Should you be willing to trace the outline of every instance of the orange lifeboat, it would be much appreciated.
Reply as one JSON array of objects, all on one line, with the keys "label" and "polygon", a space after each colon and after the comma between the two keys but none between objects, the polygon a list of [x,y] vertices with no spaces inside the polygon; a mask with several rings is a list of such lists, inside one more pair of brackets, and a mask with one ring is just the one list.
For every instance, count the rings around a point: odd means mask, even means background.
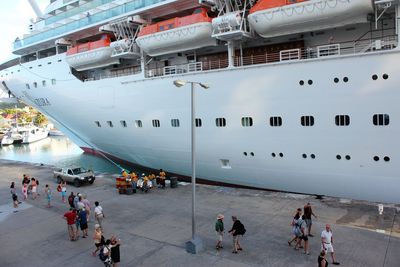
[{"label": "orange lifeboat", "polygon": [[101,39],[99,40],[77,45],[68,49],[66,57],[66,62],[72,67],[79,71],[90,69],[97,68],[119,63],[119,59],[111,57],[113,49],[110,47],[111,41],[111,37],[107,35],[102,35]]},{"label": "orange lifeboat", "polygon": [[248,20],[253,29],[261,36],[265,38],[303,32],[319,30],[330,28],[339,27],[351,24],[367,22],[367,15],[373,11],[372,1],[360,0],[259,0],[250,10]]},{"label": "orange lifeboat", "polygon": [[195,49],[207,46],[216,45],[216,40],[211,37],[212,31],[212,26],[211,24],[212,18],[208,17],[207,10],[204,8],[197,8],[192,15],[182,17],[178,17],[152,24],[144,27],[139,33],[136,42],[140,48],[150,56],[155,56]]}]

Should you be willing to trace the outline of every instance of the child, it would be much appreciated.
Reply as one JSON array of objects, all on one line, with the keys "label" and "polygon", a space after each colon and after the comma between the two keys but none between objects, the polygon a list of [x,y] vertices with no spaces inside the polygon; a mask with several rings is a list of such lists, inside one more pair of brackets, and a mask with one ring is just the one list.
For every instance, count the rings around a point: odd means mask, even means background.
[{"label": "child", "polygon": [[45,186],[45,190],[47,201],[48,201],[47,208],[50,208],[51,206],[51,198],[52,198],[50,186],[47,183]]}]

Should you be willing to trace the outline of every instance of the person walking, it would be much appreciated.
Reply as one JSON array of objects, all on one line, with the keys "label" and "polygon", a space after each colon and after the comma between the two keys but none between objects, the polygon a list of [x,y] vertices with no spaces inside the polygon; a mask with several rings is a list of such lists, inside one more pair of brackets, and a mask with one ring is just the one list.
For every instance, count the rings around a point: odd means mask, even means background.
[{"label": "person walking", "polygon": [[101,228],[102,229],[103,229],[102,222],[105,217],[104,215],[103,208],[100,206],[98,201],[95,202],[95,207],[94,212],[95,218],[100,226]]},{"label": "person walking", "polygon": [[291,246],[292,242],[296,242],[297,244],[298,234],[298,227],[297,223],[301,216],[301,208],[298,208],[293,218],[291,224],[293,237],[289,242],[288,240],[288,245]]},{"label": "person walking", "polygon": [[74,205],[74,199],[75,197],[74,192],[71,192],[68,198],[68,202],[71,208],[75,208]]},{"label": "person walking", "polygon": [[63,204],[64,203],[66,203],[67,192],[66,183],[65,181],[62,181],[61,186],[61,192],[60,192]]},{"label": "person walking", "polygon": [[88,236],[88,232],[87,215],[85,208],[82,208],[79,212],[79,220],[80,226],[82,233],[82,238],[86,238]]},{"label": "person walking", "polygon": [[25,201],[28,197],[28,185],[27,183],[23,183],[22,189],[23,197],[24,195],[24,199]]},{"label": "person walking", "polygon": [[75,234],[75,229],[74,229],[76,218],[76,214],[74,209],[70,207],[69,211],[64,214],[63,217],[67,222],[67,227],[70,240],[70,241],[74,241],[77,240],[77,236]]},{"label": "person walking", "polygon": [[15,183],[16,182],[11,182],[10,188],[10,192],[11,196],[15,194],[16,194]]},{"label": "person walking", "polygon": [[299,219],[297,223],[299,231],[298,232],[298,237],[297,242],[295,246],[295,250],[297,250],[300,248],[302,239],[304,242],[304,254],[305,254],[309,255],[308,244],[308,229],[307,225],[305,221],[305,215],[302,215],[301,219]]},{"label": "person walking", "polygon": [[239,249],[240,252],[242,249],[242,247],[240,245],[240,238],[246,231],[243,224],[238,220],[236,216],[232,216],[233,225],[232,226],[231,230],[229,230],[229,232],[232,236],[233,240],[233,248],[232,253],[237,254]]},{"label": "person walking", "polygon": [[82,202],[84,205],[86,211],[87,217],[87,221],[89,224],[90,219],[91,207],[90,201],[88,200],[86,195],[82,195]]},{"label": "person walking", "polygon": [[111,238],[111,254],[112,266],[114,267],[118,267],[118,263],[120,262],[120,250],[121,240],[116,238],[116,237],[114,234]]},{"label": "person walking", "polygon": [[224,215],[220,214],[217,215],[217,220],[215,224],[215,229],[217,236],[217,240],[216,249],[218,249],[223,248],[222,244],[224,229],[224,222],[223,224]]},{"label": "person walking", "polygon": [[332,233],[330,224],[326,224],[326,226],[325,230],[322,231],[321,236],[321,241],[322,243],[321,250],[324,250],[327,254],[328,252],[331,254],[332,264],[337,265],[341,264],[335,260],[333,245],[333,233]]},{"label": "person walking", "polygon": [[318,267],[328,267],[328,262],[325,257],[326,253],[325,250],[322,250],[319,255],[318,258]]},{"label": "person walking", "polygon": [[104,237],[101,228],[99,224],[95,224],[95,229],[93,237],[94,242],[96,249],[92,254],[94,256],[96,256],[96,253],[100,250],[101,250],[104,244]]},{"label": "person walking", "polygon": [[36,199],[37,193],[37,186],[36,179],[32,177],[31,180],[31,187],[32,199]]},{"label": "person walking", "polygon": [[47,183],[45,186],[45,192],[47,200],[47,208],[50,208],[51,206],[51,202],[52,194],[50,186]]},{"label": "person walking", "polygon": [[13,206],[14,208],[18,208],[19,200],[18,202],[18,197],[16,193],[15,184],[13,181],[10,186],[10,191],[13,202]]},{"label": "person walking", "polygon": [[314,216],[316,218],[318,217],[314,214],[310,203],[309,202],[303,207],[304,213],[305,219],[304,219],[308,229],[308,236],[313,237],[312,233],[311,235],[312,220],[312,216]]}]

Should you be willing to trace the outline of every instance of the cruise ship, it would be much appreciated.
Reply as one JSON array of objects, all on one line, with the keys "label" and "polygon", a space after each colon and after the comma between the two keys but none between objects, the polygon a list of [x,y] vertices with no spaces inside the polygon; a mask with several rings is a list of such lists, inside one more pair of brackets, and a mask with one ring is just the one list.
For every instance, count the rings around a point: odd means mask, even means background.
[{"label": "cruise ship", "polygon": [[43,13],[33,0],[29,0],[36,14],[25,35],[17,38],[13,44],[13,54],[18,57],[0,65],[1,90],[12,93],[15,99],[39,109],[86,151],[96,152],[153,170],[162,168],[172,175],[191,177],[191,85],[195,95],[196,166],[198,178],[206,181],[265,189],[368,200],[385,203],[400,203],[400,108],[397,102],[400,98],[399,0],[51,0]]}]

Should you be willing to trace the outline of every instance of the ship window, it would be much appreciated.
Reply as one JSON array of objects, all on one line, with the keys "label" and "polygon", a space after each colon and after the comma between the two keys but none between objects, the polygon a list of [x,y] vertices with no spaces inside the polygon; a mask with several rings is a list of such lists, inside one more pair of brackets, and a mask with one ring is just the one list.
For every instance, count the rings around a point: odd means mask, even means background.
[{"label": "ship window", "polygon": [[241,122],[243,127],[249,127],[253,126],[253,121],[252,117],[242,117]]},{"label": "ship window", "polygon": [[231,169],[231,167],[230,163],[228,159],[220,159],[221,167],[222,168],[227,169]]},{"label": "ship window", "polygon": [[339,78],[335,77],[337,78],[334,78],[334,82],[337,83],[339,82]]},{"label": "ship window", "polygon": [[53,85],[57,84],[56,83],[56,79],[51,79],[52,86]]},{"label": "ship window", "polygon": [[143,127],[142,122],[141,120],[135,120],[135,127],[138,128],[142,128]]},{"label": "ship window", "polygon": [[344,77],[343,80],[346,84],[349,80],[349,78],[348,77]]},{"label": "ship window", "polygon": [[314,117],[312,116],[302,116],[301,119],[301,125],[304,126],[313,126],[314,124]]},{"label": "ship window", "polygon": [[300,80],[299,83],[299,85],[303,86],[304,85],[304,81],[302,80]]},{"label": "ship window", "polygon": [[174,24],[170,24],[168,25],[169,29],[173,29],[174,28]]},{"label": "ship window", "polygon": [[171,126],[174,127],[180,127],[179,119],[171,119]]},{"label": "ship window", "polygon": [[384,160],[385,162],[389,162],[390,161],[390,157],[386,156],[385,155]]},{"label": "ship window", "polygon": [[383,79],[387,80],[389,78],[388,74],[383,74],[382,78],[383,76]]},{"label": "ship window", "polygon": [[99,121],[95,121],[95,123],[97,127],[101,127],[101,125]]},{"label": "ship window", "polygon": [[53,63],[51,62],[46,63],[49,64],[49,65]]},{"label": "ship window", "polygon": [[125,120],[121,120],[120,122],[122,127],[127,127],[127,124]]},{"label": "ship window", "polygon": [[30,85],[28,84],[26,84],[26,88],[29,89],[30,89]]},{"label": "ship window", "polygon": [[112,121],[107,121],[107,124],[110,126],[108,127],[113,127],[113,125]]},{"label": "ship window", "polygon": [[224,118],[216,118],[216,126],[219,127],[225,127],[226,125],[226,119]]},{"label": "ship window", "polygon": [[389,125],[390,119],[388,114],[377,114],[373,115],[373,124],[379,126],[384,126]]},{"label": "ship window", "polygon": [[378,77],[375,73],[372,77],[373,80],[377,80],[378,78]]},{"label": "ship window", "polygon": [[152,123],[153,127],[158,127],[156,128],[160,127],[160,121],[158,120],[152,120]]},{"label": "ship window", "polygon": [[163,31],[164,29],[163,25],[162,27],[161,25],[159,28],[160,31]]},{"label": "ship window", "polygon": [[335,124],[338,126],[348,126],[350,123],[350,117],[347,115],[336,115],[335,118]]},{"label": "ship window", "polygon": [[60,59],[56,61],[61,62],[63,61]]},{"label": "ship window", "polygon": [[44,79],[42,82],[42,86],[45,87],[46,85],[46,81]]},{"label": "ship window", "polygon": [[379,157],[377,156],[375,156],[373,157],[374,161],[379,161]]},{"label": "ship window", "polygon": [[38,67],[42,67],[41,63],[40,65],[39,63]]},{"label": "ship window", "polygon": [[34,88],[37,88],[37,82],[34,82],[33,84]]},{"label": "ship window", "polygon": [[272,158],[273,157],[276,157],[276,154],[275,153],[271,153]]},{"label": "ship window", "polygon": [[195,121],[196,127],[202,127],[202,120],[200,118],[196,118]]},{"label": "ship window", "polygon": [[278,116],[273,116],[275,117],[270,117],[270,126],[274,127],[278,126],[282,126],[282,118]]},{"label": "ship window", "polygon": [[308,80],[308,84],[311,85],[313,84],[313,81],[312,80]]}]

